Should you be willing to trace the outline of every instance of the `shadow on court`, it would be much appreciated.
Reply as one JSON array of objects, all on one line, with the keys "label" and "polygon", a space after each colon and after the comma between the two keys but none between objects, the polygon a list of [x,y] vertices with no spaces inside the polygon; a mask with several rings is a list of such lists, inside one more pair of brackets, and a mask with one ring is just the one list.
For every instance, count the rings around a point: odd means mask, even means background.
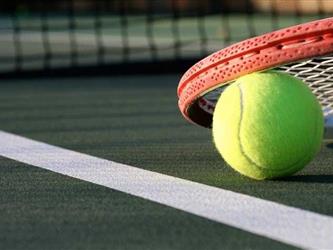
[{"label": "shadow on court", "polygon": [[325,183],[330,184],[328,183],[333,183],[333,175],[297,175],[293,176],[287,177],[281,179],[282,181],[291,182],[295,182],[312,183]]}]

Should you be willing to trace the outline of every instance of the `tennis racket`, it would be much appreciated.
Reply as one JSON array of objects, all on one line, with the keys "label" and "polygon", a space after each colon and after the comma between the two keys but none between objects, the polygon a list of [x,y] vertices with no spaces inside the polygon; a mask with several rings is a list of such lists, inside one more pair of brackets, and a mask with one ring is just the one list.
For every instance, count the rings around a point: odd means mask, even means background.
[{"label": "tennis racket", "polygon": [[178,86],[179,108],[185,118],[191,122],[206,127],[211,127],[213,112],[217,101],[224,88],[241,76],[249,73],[271,69],[283,71],[301,79],[307,83],[322,105],[325,118],[325,129],[324,140],[333,140],[333,18],[328,18],[286,28],[245,40],[218,51],[210,55],[197,63],[186,72],[181,79]]}]

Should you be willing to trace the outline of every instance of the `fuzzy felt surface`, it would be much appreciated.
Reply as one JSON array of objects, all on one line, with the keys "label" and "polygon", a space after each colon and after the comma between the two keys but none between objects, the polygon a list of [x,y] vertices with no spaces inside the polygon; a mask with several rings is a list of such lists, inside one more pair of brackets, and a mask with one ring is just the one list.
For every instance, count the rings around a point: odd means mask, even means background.
[{"label": "fuzzy felt surface", "polygon": [[320,105],[315,96],[308,87],[302,81],[287,74],[273,71],[254,73],[240,78],[223,92],[216,106],[213,119],[213,134],[215,145],[222,156],[229,165],[242,174],[255,179],[270,179],[290,175],[301,169],[312,160],[321,147],[323,132],[323,114]]}]

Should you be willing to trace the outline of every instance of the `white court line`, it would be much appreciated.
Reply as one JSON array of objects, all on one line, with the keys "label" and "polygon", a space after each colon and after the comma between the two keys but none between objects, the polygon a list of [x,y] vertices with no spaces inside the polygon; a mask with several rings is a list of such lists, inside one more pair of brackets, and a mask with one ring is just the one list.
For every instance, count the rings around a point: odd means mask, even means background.
[{"label": "white court line", "polygon": [[234,192],[150,171],[145,170],[65,149],[29,139],[2,131],[0,131],[0,155],[11,159],[58,173],[100,185],[175,208],[218,222],[295,246],[311,249],[333,249],[333,217],[323,215]]}]

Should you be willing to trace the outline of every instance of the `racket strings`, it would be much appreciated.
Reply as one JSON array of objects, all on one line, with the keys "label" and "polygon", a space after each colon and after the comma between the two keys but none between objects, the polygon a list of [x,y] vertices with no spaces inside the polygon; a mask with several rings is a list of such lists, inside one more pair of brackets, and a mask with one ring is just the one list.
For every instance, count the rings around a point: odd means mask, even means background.
[{"label": "racket strings", "polygon": [[284,65],[277,68],[279,70],[286,72],[302,80],[307,83],[317,97],[322,106],[323,106],[325,115],[333,114],[333,54],[332,56],[318,57],[310,59],[305,61],[293,63],[288,65]]},{"label": "racket strings", "polygon": [[[333,55],[331,56],[318,57],[303,61],[281,66],[274,69],[276,70],[283,71],[296,77],[302,80],[307,83],[313,92],[317,97],[323,108],[324,114],[326,116],[330,115],[333,116]],[[226,87],[226,85],[220,87],[205,94],[201,99],[204,99],[204,101],[209,103],[214,107],[220,95]],[[212,114],[214,110],[210,109],[206,109],[205,105],[201,105],[199,101],[199,106],[207,112]]]}]

